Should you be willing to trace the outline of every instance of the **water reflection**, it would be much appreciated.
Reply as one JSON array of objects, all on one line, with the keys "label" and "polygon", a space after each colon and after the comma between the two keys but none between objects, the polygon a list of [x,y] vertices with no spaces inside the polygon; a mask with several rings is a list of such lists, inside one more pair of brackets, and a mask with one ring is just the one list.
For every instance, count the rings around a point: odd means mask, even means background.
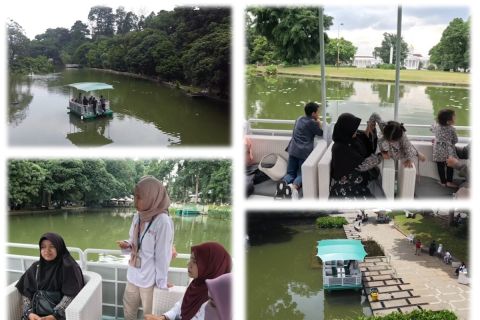
[{"label": "water reflection", "polygon": [[[247,118],[284,119],[295,119],[302,114],[305,102],[312,101],[321,102],[320,79],[302,79],[278,76],[273,78],[253,77],[249,78],[247,86]],[[394,119],[394,103],[395,87],[393,83],[383,82],[342,80],[327,79],[327,116],[334,122],[341,113],[350,112],[366,121],[372,112],[377,112],[385,119]],[[404,123],[415,124],[432,124],[438,111],[443,108],[454,108],[457,114],[457,125],[469,125],[469,88],[453,87],[430,86],[419,84],[402,84],[399,88],[399,120]],[[411,129],[412,134],[429,134],[429,130]],[[266,124],[261,127],[270,127]]]},{"label": "water reflection", "polygon": [[[8,242],[36,244],[40,235],[47,231],[57,232],[62,235],[68,246],[81,248],[83,250],[87,248],[112,249],[118,249],[115,240],[127,239],[135,209],[133,208],[103,208],[101,209],[90,209],[71,211],[65,210],[55,213],[37,212],[30,215],[14,216],[9,216],[8,227],[9,227]],[[222,243],[230,252],[231,244],[231,229],[229,220],[221,220],[199,215],[195,217],[185,217],[173,216],[175,231],[174,243],[179,253],[189,253],[192,245],[208,241],[216,241]],[[128,258],[122,255],[112,255],[108,254],[96,255],[89,255],[89,260],[97,260],[107,262],[126,262]],[[185,266],[185,261],[181,259],[173,262],[174,266]],[[37,257],[39,250],[29,253]],[[13,253],[18,252],[13,249]]]},{"label": "water reflection", "polygon": [[369,314],[367,304],[359,291],[324,292],[322,280],[322,266],[315,254],[316,250],[315,245],[319,239],[327,239],[344,238],[343,230],[318,230],[313,223],[305,224],[299,224],[290,220],[279,221],[274,219],[258,219],[249,217],[248,230],[251,245],[247,253],[247,297],[248,319],[344,319],[350,317],[357,317],[363,314]]},{"label": "water reflection", "polygon": [[[9,80],[9,142],[15,145],[67,145],[86,146],[127,145],[163,146],[172,145],[227,145],[230,141],[230,106],[226,102],[207,99],[191,99],[183,91],[150,81],[93,70],[72,70],[66,69],[58,73],[43,76],[27,77],[11,76]],[[100,136],[103,136],[110,140],[98,140],[99,136],[95,132],[70,139],[67,133],[78,133],[70,131],[72,121],[67,113],[67,103],[72,93],[66,85],[70,83],[95,81],[113,84],[114,88],[112,92],[98,92],[110,98],[114,116],[108,124],[110,136],[100,133],[101,129],[94,126],[85,126],[85,130],[97,131]]]}]

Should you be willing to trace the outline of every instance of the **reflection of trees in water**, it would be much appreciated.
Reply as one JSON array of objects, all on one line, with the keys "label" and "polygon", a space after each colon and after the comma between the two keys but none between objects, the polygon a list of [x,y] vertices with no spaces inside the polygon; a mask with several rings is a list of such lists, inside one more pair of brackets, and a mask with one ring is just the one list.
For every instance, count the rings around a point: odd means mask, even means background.
[{"label": "reflection of trees in water", "polygon": [[425,88],[425,92],[431,100],[434,112],[434,118],[441,109],[448,108],[454,110],[456,115],[456,125],[467,125],[470,123],[469,116],[469,88],[438,87],[440,86],[428,86]]},{"label": "reflection of trees in water", "polygon": [[347,81],[329,80],[327,83],[327,100],[346,100],[355,94],[354,82],[352,81]]},{"label": "reflection of trees in water", "polygon": [[33,96],[31,92],[31,80],[27,78],[28,79],[24,79],[17,77],[13,76],[10,78],[8,90],[9,91],[8,110],[8,120],[10,124],[19,125],[26,117],[29,105],[33,99]]},{"label": "reflection of trees in water", "polygon": [[[379,106],[384,107],[384,106],[388,107],[395,102],[395,84],[389,83],[381,83],[375,82],[371,84],[371,86],[372,92],[377,93],[380,100],[380,102]],[[399,90],[399,97],[401,98],[404,96],[406,89],[405,85],[400,85]]]},{"label": "reflection of trees in water", "polygon": [[[312,101],[321,102],[321,81],[318,79],[308,79],[276,76],[278,77],[258,77],[250,79],[248,86],[248,98],[247,113],[249,117],[272,119],[294,119],[303,114],[305,103]],[[327,100],[346,100],[355,94],[354,81],[349,81],[328,80],[327,85]]]}]

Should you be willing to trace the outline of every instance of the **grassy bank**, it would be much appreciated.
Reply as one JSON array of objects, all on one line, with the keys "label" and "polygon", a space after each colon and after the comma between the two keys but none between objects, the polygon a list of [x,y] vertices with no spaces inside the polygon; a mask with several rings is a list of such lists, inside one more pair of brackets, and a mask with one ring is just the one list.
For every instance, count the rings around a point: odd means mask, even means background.
[{"label": "grassy bank", "polygon": [[436,218],[419,214],[417,214],[415,218],[406,218],[404,212],[394,214],[395,225],[406,235],[410,234],[414,234],[416,238],[418,237],[424,245],[428,246],[432,240],[436,240],[437,244],[442,244],[444,249],[450,252],[455,257],[460,260],[467,262],[469,261],[468,246],[468,239],[458,237],[456,234],[458,229],[454,227],[446,227]]},{"label": "grassy bank", "polygon": [[[461,86],[469,86],[470,82],[470,74],[466,73],[420,70],[401,70],[400,75],[400,79],[402,82],[431,84]],[[376,69],[356,68],[339,68],[326,66],[326,78],[333,78],[365,80],[390,81],[395,81],[395,70]],[[300,76],[320,77],[320,65],[305,65],[307,66],[289,67],[278,67],[277,74]],[[258,70],[263,72],[266,67],[258,67]]]}]

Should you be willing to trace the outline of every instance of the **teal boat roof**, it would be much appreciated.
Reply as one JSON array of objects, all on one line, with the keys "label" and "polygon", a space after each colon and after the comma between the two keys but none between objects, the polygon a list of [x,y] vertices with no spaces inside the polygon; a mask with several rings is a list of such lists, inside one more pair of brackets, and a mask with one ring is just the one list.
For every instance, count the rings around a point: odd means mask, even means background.
[{"label": "teal boat roof", "polygon": [[356,260],[363,261],[367,254],[360,240],[342,239],[336,239],[332,240],[324,240],[318,241],[317,246],[317,256],[321,258],[324,262],[326,261],[339,260]]},{"label": "teal boat roof", "polygon": [[79,82],[81,83],[76,83],[68,84],[67,86],[75,88],[82,91],[88,92],[92,91],[101,90],[113,89],[113,86],[109,84],[105,83],[93,82]]}]

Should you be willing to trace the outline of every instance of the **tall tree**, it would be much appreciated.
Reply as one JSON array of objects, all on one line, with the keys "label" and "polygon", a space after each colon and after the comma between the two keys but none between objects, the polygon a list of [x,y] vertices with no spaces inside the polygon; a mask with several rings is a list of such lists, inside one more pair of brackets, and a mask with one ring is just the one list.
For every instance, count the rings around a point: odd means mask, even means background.
[{"label": "tall tree", "polygon": [[[281,59],[290,64],[296,64],[309,63],[318,60],[319,48],[319,13],[317,8],[298,7],[294,8],[253,8],[248,10],[254,17],[254,22],[257,33],[266,37],[268,41],[274,45],[278,54]],[[334,21],[331,16],[324,15],[324,27],[327,31]],[[327,43],[329,38],[324,34]]]},{"label": "tall tree", "polygon": [[8,162],[8,176],[9,180],[8,191],[8,195],[9,203],[11,208],[19,208],[27,204],[32,203],[40,198],[41,188],[47,172],[38,165],[31,161],[25,160],[14,160]]},{"label": "tall tree", "polygon": [[72,41],[73,47],[76,48],[82,44],[88,38],[86,37],[90,35],[90,29],[89,31],[88,26],[78,19],[72,26],[70,29],[70,33]]},{"label": "tall tree", "polygon": [[16,22],[10,19],[7,24],[8,48],[8,61],[10,65],[15,59],[25,56],[28,54],[30,40],[26,36],[24,31],[22,27]]},{"label": "tall tree", "polygon": [[352,61],[356,53],[357,49],[353,44],[353,43],[342,38],[340,39],[330,39],[329,43],[325,46],[325,64],[337,64],[337,57],[340,63],[348,63]]},{"label": "tall tree", "polygon": [[[397,47],[396,49],[397,38],[396,34],[388,33],[385,32],[383,35],[384,37],[380,47],[375,47],[373,54],[376,57],[380,57],[384,63],[389,63],[390,55],[390,48],[393,47],[393,58],[392,63],[395,64],[396,62],[396,53]],[[408,44],[404,41],[402,36],[400,54],[401,58],[401,64],[403,65],[408,53]]]},{"label": "tall tree", "polygon": [[113,13],[112,8],[105,6],[96,6],[91,8],[88,17],[91,25],[93,38],[97,38],[100,36],[114,36],[115,15]]},{"label": "tall tree", "polygon": [[443,32],[439,43],[430,49],[429,53],[431,62],[437,65],[438,68],[442,70],[448,70],[452,69],[457,72],[460,67],[465,70],[470,68],[470,52],[469,48],[470,44],[470,20],[464,21],[460,18],[454,18]]}]

